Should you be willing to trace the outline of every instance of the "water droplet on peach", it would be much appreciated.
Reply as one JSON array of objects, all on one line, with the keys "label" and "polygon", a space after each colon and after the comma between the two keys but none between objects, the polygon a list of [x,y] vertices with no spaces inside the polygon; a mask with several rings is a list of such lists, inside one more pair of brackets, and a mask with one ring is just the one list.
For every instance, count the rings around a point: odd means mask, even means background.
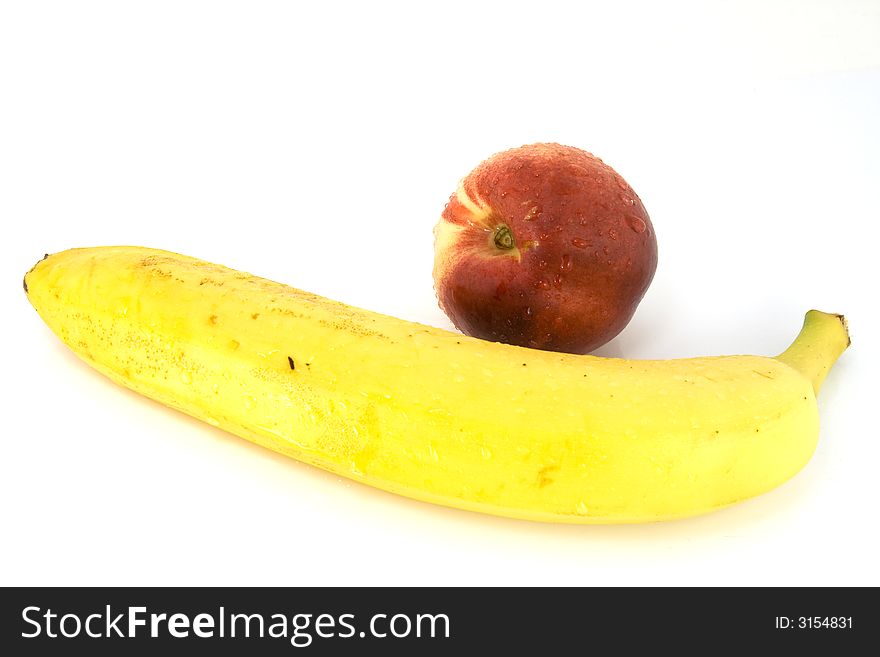
[{"label": "water droplet on peach", "polygon": [[535,287],[539,289],[545,290],[549,290],[551,286],[549,282],[543,279],[539,279],[535,284]]},{"label": "water droplet on peach", "polygon": [[571,240],[571,244],[577,248],[583,249],[587,248],[590,244],[587,240],[580,238],[576,237]]},{"label": "water droplet on peach", "polygon": [[632,215],[626,215],[626,221],[629,226],[633,231],[637,233],[641,233],[645,232],[647,226],[645,221],[639,217]]},{"label": "water droplet on peach", "polygon": [[573,260],[570,254],[563,254],[561,260],[561,270],[566,271],[571,271],[573,267]]},{"label": "water droplet on peach", "polygon": [[524,218],[524,221],[532,221],[538,218],[541,214],[540,208],[536,205],[529,209],[527,213]]},{"label": "water droplet on peach", "polygon": [[612,228],[608,230],[608,236],[613,240],[617,240],[618,236],[618,233],[616,229]]}]

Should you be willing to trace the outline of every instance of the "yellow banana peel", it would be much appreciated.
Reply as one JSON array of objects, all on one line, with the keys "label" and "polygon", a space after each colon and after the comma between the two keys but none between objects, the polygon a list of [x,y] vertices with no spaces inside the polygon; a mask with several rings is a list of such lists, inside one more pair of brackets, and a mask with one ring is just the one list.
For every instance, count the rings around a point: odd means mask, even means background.
[{"label": "yellow banana peel", "polygon": [[730,356],[644,361],[561,354],[487,342],[356,308],[228,268],[165,251],[135,247],[100,247],[65,251],[42,259],[24,278],[28,298],[45,322],[78,356],[117,383],[265,447],[363,483],[417,499],[458,508],[532,520],[577,523],[620,523],[664,520],[708,512],[770,490],[798,472],[814,453],[819,427],[816,394],[830,367],[850,343],[843,316],[810,311],[794,344],[778,357]]}]

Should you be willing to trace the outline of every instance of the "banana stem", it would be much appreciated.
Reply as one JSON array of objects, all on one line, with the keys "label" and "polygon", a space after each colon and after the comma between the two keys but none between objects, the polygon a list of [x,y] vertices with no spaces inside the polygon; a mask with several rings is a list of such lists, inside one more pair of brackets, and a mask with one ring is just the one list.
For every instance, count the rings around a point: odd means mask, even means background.
[{"label": "banana stem", "polygon": [[806,315],[802,329],[791,345],[776,358],[794,368],[811,380],[816,395],[834,363],[851,343],[846,320],[843,315],[826,313],[816,310],[809,310]]}]

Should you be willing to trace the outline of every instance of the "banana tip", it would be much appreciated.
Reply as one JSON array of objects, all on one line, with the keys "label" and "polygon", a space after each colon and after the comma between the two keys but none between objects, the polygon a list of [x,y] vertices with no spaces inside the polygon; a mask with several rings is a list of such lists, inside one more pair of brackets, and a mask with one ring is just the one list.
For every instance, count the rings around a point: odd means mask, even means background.
[{"label": "banana tip", "polygon": [[816,309],[812,309],[807,314],[808,316],[830,318],[835,318],[839,323],[842,328],[847,341],[845,348],[848,348],[851,344],[851,339],[848,321],[844,315],[839,313],[834,313],[824,312]]},{"label": "banana tip", "polygon": [[847,338],[847,347],[851,346],[851,336],[849,330],[848,322],[845,316],[841,314],[835,314],[842,326]]},{"label": "banana tip", "polygon": [[25,294],[29,294],[29,290],[27,282],[27,275],[33,271],[39,264],[41,262],[45,260],[50,256],[47,252],[33,267],[26,272],[23,278],[23,287]]}]

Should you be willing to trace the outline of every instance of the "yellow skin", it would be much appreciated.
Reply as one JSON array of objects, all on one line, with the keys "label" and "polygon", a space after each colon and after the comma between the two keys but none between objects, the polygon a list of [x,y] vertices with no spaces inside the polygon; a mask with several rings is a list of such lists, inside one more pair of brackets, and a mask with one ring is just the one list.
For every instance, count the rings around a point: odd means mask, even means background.
[{"label": "yellow skin", "polygon": [[83,360],[121,385],[273,450],[364,483],[421,500],[469,510],[533,520],[578,523],[616,523],[664,520],[711,511],[770,490],[795,474],[811,458],[818,436],[817,390],[829,368],[850,342],[842,317],[810,310],[798,339],[780,357],[736,356],[657,361],[639,361],[559,354],[484,341],[366,311],[221,266],[164,251],[135,247],[74,249],[46,257],[25,276],[28,298],[44,320]]}]

